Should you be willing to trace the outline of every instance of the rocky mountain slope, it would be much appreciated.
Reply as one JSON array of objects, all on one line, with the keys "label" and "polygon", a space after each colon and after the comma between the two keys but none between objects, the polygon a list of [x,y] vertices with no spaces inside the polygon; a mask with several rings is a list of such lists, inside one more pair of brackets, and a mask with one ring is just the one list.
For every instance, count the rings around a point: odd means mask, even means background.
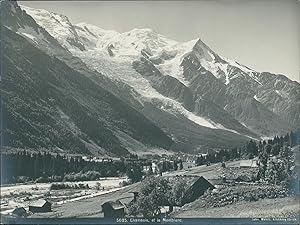
[{"label": "rocky mountain slope", "polygon": [[[40,16],[41,10],[25,8],[36,20],[39,24],[47,29],[52,36],[59,40],[61,35],[54,31],[63,26],[66,30],[76,30],[75,36],[70,32],[64,32],[69,34],[67,38],[80,39],[86,50],[81,50],[73,46],[71,50],[73,54],[84,57],[83,52],[101,52],[121,61],[131,61],[134,68],[138,67],[138,72],[149,80],[153,87],[165,96],[180,100],[189,111],[195,112],[195,104],[199,97],[219,106],[230,115],[235,119],[239,121],[241,125],[245,124],[249,129],[261,135],[270,135],[277,132],[284,132],[294,125],[299,126],[299,115],[293,111],[299,106],[299,83],[291,81],[282,75],[257,72],[234,61],[218,55],[199,39],[194,40],[184,43],[179,43],[161,35],[150,29],[134,29],[128,32],[120,33],[113,31],[106,31],[95,26],[83,23],[73,25],[68,21],[69,27],[56,23],[48,23],[50,19],[47,15]],[[267,121],[272,118],[271,127]],[[206,78],[206,88],[202,89]],[[209,114],[201,112],[204,117]],[[162,88],[157,86],[163,82]],[[247,113],[237,111],[248,111],[252,111]],[[280,86],[276,83],[285,83]],[[253,122],[256,118],[260,119]],[[264,100],[260,97],[264,96]]]},{"label": "rocky mountain slope", "polygon": [[[159,146],[187,152],[204,151],[210,148],[225,148],[240,145],[250,138],[259,139],[263,137],[286,133],[300,125],[299,109],[300,105],[300,85],[282,75],[257,72],[236,62],[220,56],[199,39],[183,43],[177,42],[157,33],[150,29],[136,29],[123,33],[102,29],[86,23],[72,24],[66,16],[44,10],[18,6],[17,3],[8,4],[5,0],[6,4],[5,20],[3,24],[14,33],[22,36],[29,42],[43,52],[58,59],[88,80],[89,85],[94,85],[110,93],[128,107],[143,115],[145,119],[164,132]],[[121,147],[131,149],[135,146],[140,146],[129,141],[128,136],[132,137],[132,133],[117,130],[118,141],[122,140]],[[107,119],[112,129],[118,124],[113,117]],[[138,129],[132,128],[132,132],[141,133]],[[87,98],[91,97],[94,92],[89,92]],[[121,128],[127,129],[128,123]],[[168,137],[173,139],[172,145]],[[5,8],[2,2],[1,9]]]},{"label": "rocky mountain slope", "polygon": [[[51,149],[64,152],[100,155],[126,155],[130,152],[135,152],[135,148],[126,148],[125,143],[130,142],[137,142],[138,146],[146,149],[148,147],[169,149],[173,142],[164,132],[144,116],[90,79],[71,68],[55,57],[46,54],[7,27],[3,25],[1,20],[1,44],[3,52],[2,59],[2,70],[3,74],[1,90],[4,109],[5,131],[5,145],[13,147],[40,149]],[[38,34],[43,34],[40,29]]]}]

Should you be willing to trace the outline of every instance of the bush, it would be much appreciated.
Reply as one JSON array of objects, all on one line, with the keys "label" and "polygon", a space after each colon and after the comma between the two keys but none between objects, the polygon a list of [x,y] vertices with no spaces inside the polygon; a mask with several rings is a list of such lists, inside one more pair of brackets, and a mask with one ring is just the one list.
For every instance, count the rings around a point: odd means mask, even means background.
[{"label": "bush", "polygon": [[281,183],[283,187],[284,187],[291,193],[299,194],[299,182],[296,178],[292,176],[289,176],[285,178]]},{"label": "bush", "polygon": [[100,182],[96,182],[95,188],[97,189],[95,190],[101,190],[101,183]]},{"label": "bush", "polygon": [[203,203],[203,207],[209,208],[210,207],[219,207],[224,206],[240,201],[257,201],[260,199],[270,198],[269,199],[286,197],[289,195],[288,190],[279,186],[263,186],[259,187],[248,185],[239,185],[235,186],[227,187],[218,191],[204,192],[206,193],[199,198]]},{"label": "bush", "polygon": [[159,215],[160,210],[160,206],[169,202],[171,196],[171,192],[172,188],[170,184],[167,179],[160,177],[151,176],[151,177],[146,178],[142,184],[137,201],[130,205],[128,209],[130,215],[136,216],[137,215],[142,214],[144,217],[149,218]]},{"label": "bush", "polygon": [[67,174],[65,175],[63,180],[66,181],[83,181],[96,180],[100,178],[101,176],[101,174],[99,172],[95,171],[88,171],[86,172],[73,173]]},{"label": "bush", "polygon": [[129,180],[130,181],[123,181],[119,183],[119,186],[122,187],[127,186],[133,183]]},{"label": "bush", "polygon": [[62,181],[62,177],[60,176],[54,175],[50,177],[48,177],[48,181],[57,182],[61,182]]},{"label": "bush", "polygon": [[35,182],[38,183],[44,183],[48,182],[48,179],[45,177],[40,177],[36,179]]},{"label": "bush", "polygon": [[65,189],[66,188],[65,184],[61,183],[54,183],[50,185],[50,190],[56,190]]},{"label": "bush", "polygon": [[258,196],[254,193],[249,192],[247,193],[246,194],[244,197],[245,200],[248,201],[258,201],[259,200]]},{"label": "bush", "polygon": [[26,176],[20,176],[16,178],[16,183],[24,183],[30,181],[30,178]]},{"label": "bush", "polygon": [[51,192],[49,191],[47,191],[44,195],[45,198],[47,198],[51,196]]},{"label": "bush", "polygon": [[69,189],[89,189],[91,188],[87,185],[89,184],[78,183],[80,184],[74,184],[58,183],[53,183],[52,185],[51,183],[50,190],[54,190]]},{"label": "bush", "polygon": [[87,184],[79,183],[78,185],[79,189],[90,189],[89,185]]},{"label": "bush", "polygon": [[252,177],[249,176],[244,174],[245,175],[239,175],[235,180],[238,182],[248,182],[252,181]]}]

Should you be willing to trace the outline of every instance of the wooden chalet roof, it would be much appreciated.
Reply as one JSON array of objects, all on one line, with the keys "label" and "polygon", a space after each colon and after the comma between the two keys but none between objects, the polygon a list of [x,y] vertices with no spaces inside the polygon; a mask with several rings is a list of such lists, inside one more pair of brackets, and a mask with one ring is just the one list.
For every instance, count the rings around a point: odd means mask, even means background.
[{"label": "wooden chalet roof", "polygon": [[43,207],[46,203],[50,203],[51,204],[49,201],[42,199],[41,199],[37,201],[32,203],[31,205],[30,203],[30,206],[37,207]]},{"label": "wooden chalet roof", "polygon": [[111,201],[105,202],[102,206],[102,208],[106,206],[109,206],[115,210],[121,209],[126,207],[125,206],[120,200],[115,200],[117,201]]}]

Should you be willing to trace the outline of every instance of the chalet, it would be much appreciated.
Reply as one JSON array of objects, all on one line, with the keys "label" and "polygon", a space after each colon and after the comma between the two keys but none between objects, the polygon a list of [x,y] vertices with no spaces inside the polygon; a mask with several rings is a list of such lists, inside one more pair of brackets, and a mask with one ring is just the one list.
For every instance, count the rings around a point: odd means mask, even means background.
[{"label": "chalet", "polygon": [[202,176],[177,176],[175,177],[170,177],[169,179],[174,185],[181,180],[183,180],[185,183],[185,191],[183,199],[183,201],[180,206],[194,201],[201,196],[208,190],[210,189],[211,190],[215,188],[215,186],[213,185],[207,180]]},{"label": "chalet", "polygon": [[41,199],[35,202],[30,205],[29,206],[29,211],[33,213],[50,212],[51,210],[51,205],[52,205],[49,201]]},{"label": "chalet", "polygon": [[148,172],[150,168],[150,166],[148,165],[144,165],[142,169],[144,173],[145,172]]},{"label": "chalet", "polygon": [[139,192],[137,191],[133,191],[128,193],[132,193],[133,194],[133,198],[132,201],[129,202],[136,202],[139,195]]},{"label": "chalet", "polygon": [[12,215],[19,217],[23,217],[27,216],[27,213],[24,207],[19,207],[15,208],[12,212]]},{"label": "chalet", "polygon": [[156,164],[158,163],[152,162],[152,166],[151,164],[153,173],[157,172],[159,169],[158,165]]},{"label": "chalet", "polygon": [[258,160],[254,159],[250,159],[252,160],[241,160],[240,163],[240,168],[253,168],[258,167],[258,163],[257,165]]},{"label": "chalet", "polygon": [[117,200],[115,201],[109,201],[102,204],[102,212],[104,213],[104,217],[106,218],[110,218],[123,217],[125,216],[125,206],[121,201]]}]

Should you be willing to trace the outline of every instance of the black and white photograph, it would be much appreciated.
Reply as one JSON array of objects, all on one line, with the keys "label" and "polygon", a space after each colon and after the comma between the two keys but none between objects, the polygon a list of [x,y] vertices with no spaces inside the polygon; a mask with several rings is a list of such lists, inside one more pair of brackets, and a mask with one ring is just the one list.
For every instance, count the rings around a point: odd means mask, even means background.
[{"label": "black and white photograph", "polygon": [[264,220],[289,224],[298,224],[300,214],[299,181],[300,141],[300,2],[296,0],[272,0],[138,1],[22,1],[0,0],[0,4],[1,140],[1,224],[10,224],[19,219],[26,221],[41,219],[38,221],[76,218],[106,220],[116,224],[141,224],[153,222],[168,224],[188,224],[188,219],[233,219]]}]

